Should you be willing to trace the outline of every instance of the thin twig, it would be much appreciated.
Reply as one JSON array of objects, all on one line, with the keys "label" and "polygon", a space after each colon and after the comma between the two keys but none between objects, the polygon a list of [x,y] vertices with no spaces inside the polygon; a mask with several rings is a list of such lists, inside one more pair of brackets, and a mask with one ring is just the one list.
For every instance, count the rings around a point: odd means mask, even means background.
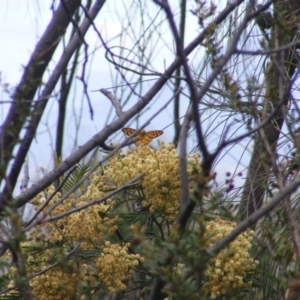
[{"label": "thin twig", "polygon": [[217,149],[215,151],[211,156],[211,158],[213,161],[218,154],[225,148],[231,144],[238,142],[243,139],[250,136],[255,133],[261,128],[262,128],[268,124],[273,118],[281,107],[283,103],[285,100],[283,99],[275,108],[274,106],[273,112],[266,117],[265,118],[263,121],[258,124],[256,128],[249,130],[245,133],[240,135],[235,138],[229,140],[225,140],[221,142]]},{"label": "thin twig", "polygon": [[[126,77],[125,76],[121,71],[116,62],[114,58],[114,54],[109,48],[103,38],[101,34],[98,29],[92,21],[93,20],[90,20],[93,28],[103,45],[105,49],[110,55],[112,57],[113,63],[116,69],[120,75],[121,77],[130,89],[134,95],[139,96],[130,85],[127,81]],[[85,8],[83,6],[82,8],[85,13],[87,18],[89,19],[89,15]]]},{"label": "thin twig", "polygon": [[[150,79],[140,80],[135,82],[131,82],[128,84],[133,85],[140,83],[144,83],[145,82],[157,80],[156,78],[154,78]],[[116,89],[118,88],[127,86],[127,84],[119,84],[121,85],[117,85],[110,87],[106,88],[106,90],[112,89]],[[91,92],[97,92],[102,90],[100,89],[96,89],[98,90],[91,90]],[[159,72],[159,76],[162,76],[161,72],[160,74]],[[1,100],[0,103],[1,105]]]},{"label": "thin twig", "polygon": [[253,225],[256,224],[259,219],[268,213],[278,205],[284,198],[288,196],[296,190],[300,185],[300,175],[295,180],[285,187],[276,195],[265,205],[253,213],[247,218],[237,225],[237,227],[230,232],[227,236],[222,239],[218,241],[212,246],[207,249],[207,254],[210,256],[214,256],[221,250],[231,242],[240,234]]},{"label": "thin twig", "polygon": [[29,180],[29,163],[28,156],[26,156],[23,169],[23,180],[22,178],[20,189],[21,193],[25,192],[27,188]]},{"label": "thin twig", "polygon": [[104,197],[97,199],[87,203],[88,204],[83,205],[67,211],[63,213],[44,219],[37,220],[34,224],[30,225],[32,226],[24,230],[28,230],[38,224],[42,224],[59,220],[60,219],[67,216],[85,209],[89,207],[102,202],[106,200],[128,187],[129,187],[134,184],[145,175],[145,173],[141,173],[127,183],[111,192],[106,194]]},{"label": "thin twig", "polygon": [[293,47],[298,46],[300,45],[300,40],[298,40],[298,41],[286,44],[286,45],[279,47],[278,47],[274,49],[264,50],[260,50],[254,51],[237,49],[236,52],[237,54],[252,55],[267,55],[277,53],[282,51],[287,50]]},{"label": "thin twig", "polygon": [[77,166],[74,166],[68,173],[64,179],[61,183],[50,196],[45,202],[37,211],[31,219],[25,224],[26,228],[32,223],[45,208],[49,203],[54,196],[58,193],[68,179],[72,173],[76,170]]},{"label": "thin twig", "polygon": [[[25,192],[27,190],[29,179],[29,165],[28,154],[25,159],[24,165],[23,168],[23,177],[21,183],[20,190],[21,194]],[[18,209],[18,211],[21,217],[23,217],[24,212],[26,205],[26,204],[24,205]]]},{"label": "thin twig", "polygon": [[181,187],[180,188],[181,193],[180,198],[180,210],[181,212],[188,201],[189,195],[188,173],[187,172],[187,140],[188,132],[190,128],[190,124],[192,120],[193,116],[192,115],[193,106],[191,104],[185,116],[185,118],[181,128],[179,140],[179,149],[178,147],[179,152],[180,172]]},{"label": "thin twig", "polygon": [[123,113],[122,108],[118,100],[114,97],[112,93],[105,89],[100,89],[100,92],[106,96],[111,102],[115,109],[116,113],[118,117],[121,117]]}]

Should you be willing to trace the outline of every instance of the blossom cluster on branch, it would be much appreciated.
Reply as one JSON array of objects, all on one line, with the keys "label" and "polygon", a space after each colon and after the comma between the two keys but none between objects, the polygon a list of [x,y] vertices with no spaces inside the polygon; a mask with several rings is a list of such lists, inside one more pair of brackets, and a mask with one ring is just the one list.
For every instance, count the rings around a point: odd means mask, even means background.
[{"label": "blossom cluster on branch", "polygon": [[[149,212],[159,212],[169,221],[174,221],[179,208],[180,186],[180,180],[179,157],[176,149],[173,143],[166,144],[161,142],[159,150],[155,150],[147,146],[146,147],[136,148],[127,151],[125,155],[113,156],[104,170],[104,176],[114,182],[117,186],[121,186],[144,171],[145,175],[141,182],[142,187],[145,194],[145,198],[142,202],[143,207],[149,208]],[[199,160],[200,157],[198,153],[188,156],[188,172],[191,176],[192,171],[195,167],[200,165]]]},{"label": "blossom cluster on branch", "polygon": [[[252,258],[249,250],[252,246],[254,232],[248,228],[247,230],[238,236],[234,241],[230,243],[228,247],[219,252],[216,256],[211,259],[206,270],[205,274],[207,278],[203,286],[204,289],[209,292],[211,299],[216,299],[218,296],[223,295],[235,289],[249,286],[253,283],[245,281],[246,272],[254,269],[258,263]],[[235,222],[228,221],[218,218],[215,220],[210,222],[206,225],[205,238],[207,242],[207,246],[210,246],[230,233],[237,225]]]}]

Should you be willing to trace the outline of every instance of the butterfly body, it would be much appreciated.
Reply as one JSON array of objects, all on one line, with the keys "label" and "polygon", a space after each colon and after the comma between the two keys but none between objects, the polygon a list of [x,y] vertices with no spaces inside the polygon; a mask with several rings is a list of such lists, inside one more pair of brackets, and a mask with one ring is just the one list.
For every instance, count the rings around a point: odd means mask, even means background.
[{"label": "butterfly body", "polygon": [[[150,143],[152,140],[153,139],[163,134],[163,131],[159,130],[148,131],[142,130],[136,135],[138,136],[140,140],[136,143],[137,145],[144,146]],[[133,134],[136,130],[132,128],[123,128],[122,130],[125,134],[129,136]]]}]

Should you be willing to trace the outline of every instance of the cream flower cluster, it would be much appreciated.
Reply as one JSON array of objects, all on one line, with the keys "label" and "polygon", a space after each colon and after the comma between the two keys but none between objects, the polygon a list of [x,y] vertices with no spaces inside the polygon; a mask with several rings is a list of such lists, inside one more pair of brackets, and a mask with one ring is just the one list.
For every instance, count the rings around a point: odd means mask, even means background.
[{"label": "cream flower cluster", "polygon": [[[79,299],[83,294],[83,289],[87,287],[93,288],[100,284],[106,291],[120,292],[127,288],[122,281],[130,279],[132,275],[131,267],[137,265],[142,259],[139,254],[128,254],[129,243],[123,246],[110,244],[107,240],[108,236],[114,234],[117,229],[116,221],[119,219],[111,214],[116,203],[109,199],[104,203],[93,205],[81,211],[75,212],[54,222],[49,222],[40,227],[36,226],[30,233],[28,241],[22,243],[27,266],[27,274],[34,274],[41,271],[58,262],[58,264],[44,273],[33,278],[29,282],[37,299]],[[85,194],[75,199],[72,195],[57,206],[48,216],[55,216],[104,196],[105,192],[100,190],[92,181]],[[80,243],[78,250],[83,252],[92,250],[95,254],[89,258],[88,262],[82,257],[66,258],[67,254],[73,247],[75,243]],[[43,193],[37,196],[32,202],[36,205],[37,209],[44,204],[44,199],[53,193],[55,187],[50,187]],[[11,279],[9,287],[13,287],[16,274],[15,268],[11,268],[8,274]],[[52,198],[44,211],[59,201],[60,195],[59,193]],[[49,233],[47,238],[43,232],[43,227],[47,228]]]},{"label": "cream flower cluster", "polygon": [[112,244],[107,241],[100,257],[97,258],[95,263],[97,271],[98,276],[103,280],[101,280],[108,288],[109,292],[114,293],[125,290],[127,288],[123,281],[130,279],[133,273],[132,267],[137,266],[139,262],[144,260],[137,254],[128,254],[129,242],[122,246],[117,244]]},{"label": "cream flower cluster", "polygon": [[[55,222],[49,222],[43,225],[48,229],[49,234],[48,241],[54,243],[62,240],[77,241],[82,241],[80,248],[86,249],[90,248],[92,243],[102,245],[106,235],[113,235],[117,229],[116,221],[119,219],[110,215],[111,208],[115,207],[115,203],[109,199],[105,203],[96,204],[62,218]],[[66,199],[51,212],[49,216],[55,216],[65,212],[73,208],[79,207],[88,203],[98,198],[101,198],[105,193],[98,190],[92,183],[85,194],[78,198],[70,197]],[[59,199],[60,194],[58,193],[48,204],[47,208],[56,203]],[[37,205],[37,209],[44,203],[39,195],[33,202]],[[55,189],[52,187],[47,190],[48,196]],[[37,233],[34,230],[32,234]],[[88,243],[84,241],[88,239]],[[94,191],[96,188],[97,192]]]},{"label": "cream flower cluster", "polygon": [[[142,203],[143,207],[148,207],[151,212],[161,212],[168,221],[174,221],[179,207],[180,187],[180,181],[179,158],[175,147],[172,143],[168,144],[161,142],[159,150],[154,150],[148,146],[128,150],[124,156],[114,156],[109,162],[104,171],[106,177],[118,186],[121,186],[141,173],[146,173],[141,182],[145,194],[145,198]],[[195,165],[199,165],[199,154],[195,154],[188,157],[188,172],[190,174]]]},{"label": "cream flower cluster", "polygon": [[81,264],[79,269],[75,262],[67,262],[69,263],[62,268],[56,267],[41,275],[34,278],[30,281],[30,284],[33,289],[33,292],[37,299],[45,300],[72,299],[80,298],[81,293],[80,287],[89,285],[94,286],[96,283],[96,279],[93,272],[91,266],[86,264]]},{"label": "cream flower cluster", "polygon": [[[258,263],[250,255],[249,251],[252,245],[254,231],[248,229],[241,234],[229,245],[229,249],[223,249],[217,256],[210,260],[206,273],[207,279],[202,287],[210,294],[210,299],[216,299],[219,295],[223,295],[237,288],[251,285],[251,282],[245,282],[244,279],[247,271],[255,268]],[[218,218],[216,220],[208,223],[206,227],[206,239],[208,242],[207,247],[213,244],[224,237],[236,227],[236,222],[225,221]]]}]

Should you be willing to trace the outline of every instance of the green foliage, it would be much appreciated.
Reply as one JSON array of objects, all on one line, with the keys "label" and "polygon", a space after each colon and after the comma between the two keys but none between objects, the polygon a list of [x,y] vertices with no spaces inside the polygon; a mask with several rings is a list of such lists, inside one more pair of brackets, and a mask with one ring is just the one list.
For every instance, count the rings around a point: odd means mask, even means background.
[{"label": "green foliage", "polygon": [[85,165],[78,164],[64,183],[63,186],[63,192],[67,192],[69,190],[82,179],[89,170],[91,166],[93,163],[93,161],[90,161]]}]

